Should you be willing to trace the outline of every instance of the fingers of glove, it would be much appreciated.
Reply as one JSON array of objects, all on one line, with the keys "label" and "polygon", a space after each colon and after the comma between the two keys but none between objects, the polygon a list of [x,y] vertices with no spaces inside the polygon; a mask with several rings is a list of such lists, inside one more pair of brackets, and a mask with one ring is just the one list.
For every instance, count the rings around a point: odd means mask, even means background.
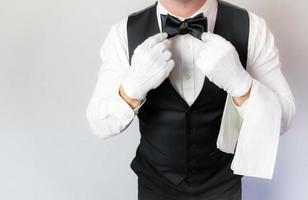
[{"label": "fingers of glove", "polygon": [[216,49],[215,51],[215,48],[208,47],[204,47],[199,53],[199,55],[198,60],[202,60],[209,61],[215,59],[216,59],[216,58],[218,54]]},{"label": "fingers of glove", "polygon": [[215,39],[213,38],[215,38],[213,33],[208,32],[204,32],[203,34],[202,32],[201,39],[201,40],[205,42],[206,43],[210,42],[211,41]]},{"label": "fingers of glove", "polygon": [[204,32],[201,37],[203,42],[202,45],[202,50],[211,49],[209,50],[213,51],[218,48],[219,48],[218,43],[217,45],[217,41],[215,41],[215,40],[210,37],[212,36],[207,36]]},{"label": "fingers of glove", "polygon": [[215,40],[221,42],[226,41],[224,40],[226,39],[221,36],[217,34],[209,32],[204,32],[203,34],[202,32],[201,38],[202,40],[206,42],[206,41],[210,41]]},{"label": "fingers of glove", "polygon": [[207,36],[207,32],[203,32],[201,36],[201,40],[206,43],[210,40],[209,39]]},{"label": "fingers of glove", "polygon": [[160,59],[156,62],[156,66],[155,69],[153,69],[152,73],[156,73],[160,71],[162,71],[166,73],[166,75],[168,75],[174,66],[175,64],[174,65],[174,60],[170,59],[171,60],[164,60]]},{"label": "fingers of glove", "polygon": [[216,40],[210,39],[209,41],[208,39],[203,48],[204,49],[210,49],[213,53],[213,51],[217,51],[221,52],[223,48],[221,44]]},{"label": "fingers of glove", "polygon": [[171,55],[171,53],[168,49],[166,44],[162,43],[160,43],[155,46],[155,47],[151,49],[151,54],[150,52],[151,57],[154,62],[157,60],[166,60],[170,59]]},{"label": "fingers of glove", "polygon": [[158,69],[154,70],[156,71],[152,71],[150,74],[149,73],[145,82],[146,84],[150,85],[151,88],[155,88],[159,85],[160,85],[162,81],[166,78],[167,74],[167,71],[165,69],[161,69],[162,68]]},{"label": "fingers of glove", "polygon": [[163,32],[164,33],[158,33],[154,35],[149,37],[145,40],[139,45],[135,48],[134,53],[134,54],[138,54],[143,53],[147,51],[148,51],[148,49],[153,47],[157,44],[163,41],[167,38],[168,34]]},{"label": "fingers of glove", "polygon": [[169,76],[170,72],[171,72],[175,65],[175,64],[174,60],[171,59],[167,61],[164,61],[163,67],[164,66],[162,70],[161,69],[162,74],[163,75],[161,75],[163,79],[164,79]]},{"label": "fingers of glove", "polygon": [[167,75],[169,75],[170,71],[171,72],[175,65],[175,63],[173,59],[169,59],[171,60],[168,60],[165,68],[166,68]]},{"label": "fingers of glove", "polygon": [[215,65],[213,60],[213,58],[207,58],[204,57],[197,59],[196,64],[196,66],[200,69],[202,73],[206,75],[210,74],[212,69],[213,69]]},{"label": "fingers of glove", "polygon": [[170,50],[171,46],[171,40],[167,39],[161,42],[163,43],[168,47],[166,48]]},{"label": "fingers of glove", "polygon": [[155,53],[157,54],[161,54],[168,49],[167,44],[166,46],[165,42],[161,42],[159,43],[154,47],[152,48]]},{"label": "fingers of glove", "polygon": [[164,71],[160,71],[156,74],[155,75],[155,79],[156,79],[155,83],[152,88],[154,89],[158,87],[166,78],[166,72]]},{"label": "fingers of glove", "polygon": [[230,42],[221,36],[220,35],[208,32],[204,32],[201,37],[202,41],[204,41],[207,47],[208,46],[214,46],[218,48],[221,48],[225,49],[225,47],[230,45]]},{"label": "fingers of glove", "polygon": [[165,61],[167,61],[171,59],[172,55],[172,53],[168,50],[164,51],[160,56],[160,60],[161,59]]},{"label": "fingers of glove", "polygon": [[172,60],[167,61],[163,61],[159,64],[161,64],[161,66],[165,66],[161,69],[159,69],[155,70],[155,72],[151,74],[147,80],[147,82],[152,82],[152,87],[153,89],[160,85],[169,75],[171,71],[175,65],[174,60],[170,59]]},{"label": "fingers of glove", "polygon": [[201,70],[203,74],[206,74],[203,66],[204,64],[203,59],[197,59],[196,62],[196,66]]},{"label": "fingers of glove", "polygon": [[164,32],[160,33],[158,33],[152,36],[151,36],[144,41],[144,43],[145,43],[147,47],[152,48],[167,38],[168,34]]},{"label": "fingers of glove", "polygon": [[203,59],[210,60],[221,59],[221,57],[225,55],[225,50],[221,47],[212,42],[210,42],[208,43],[202,47],[202,49],[199,54],[199,58],[200,57]]}]

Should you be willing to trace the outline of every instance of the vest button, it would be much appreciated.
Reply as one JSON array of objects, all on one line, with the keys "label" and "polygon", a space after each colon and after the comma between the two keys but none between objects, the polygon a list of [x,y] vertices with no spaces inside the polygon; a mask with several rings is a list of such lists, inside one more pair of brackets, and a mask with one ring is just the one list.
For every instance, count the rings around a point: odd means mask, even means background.
[{"label": "vest button", "polygon": [[188,144],[188,149],[191,150],[193,149],[195,145],[191,144],[189,146]]},{"label": "vest button", "polygon": [[194,161],[194,159],[190,158],[187,160],[187,164],[189,165],[193,163]]},{"label": "vest button", "polygon": [[186,177],[185,181],[187,184],[191,184],[192,182],[187,178],[189,177]]},{"label": "vest button", "polygon": [[193,132],[193,129],[192,128],[188,128],[187,127],[186,132],[191,133]]},{"label": "vest button", "polygon": [[190,109],[189,109],[186,111],[186,115],[188,116],[194,111]]},{"label": "vest button", "polygon": [[196,172],[196,171],[190,168],[188,170],[189,175],[190,174],[195,174]]}]

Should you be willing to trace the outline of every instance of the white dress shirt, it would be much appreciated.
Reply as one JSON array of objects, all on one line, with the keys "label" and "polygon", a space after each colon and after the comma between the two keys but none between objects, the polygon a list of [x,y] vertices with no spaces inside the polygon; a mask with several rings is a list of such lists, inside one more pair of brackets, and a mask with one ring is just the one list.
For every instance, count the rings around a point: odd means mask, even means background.
[{"label": "white dress shirt", "polygon": [[[240,106],[236,105],[228,94],[226,101],[216,146],[224,152],[235,154],[231,167],[236,174],[272,179],[276,155],[278,147],[279,136],[285,133],[290,128],[295,112],[295,101],[288,84],[281,70],[281,64],[279,58],[279,53],[275,45],[274,38],[264,19],[249,11],[250,26],[248,46],[247,65],[246,70],[253,77],[253,81],[249,98]],[[87,108],[86,115],[90,126],[94,134],[103,139],[120,134],[130,125],[138,111],[146,101],[146,98],[141,105],[134,109],[129,106],[119,94],[119,89],[122,79],[129,69],[127,37],[126,27],[127,16],[116,23],[112,25],[103,43],[100,52],[102,63],[97,76],[97,83]],[[201,47],[199,40],[187,33],[186,35],[178,35],[170,39],[172,56],[175,62],[175,66],[168,77],[172,85],[187,103],[191,105],[197,97],[201,90],[204,78],[195,65],[195,60]],[[205,4],[190,17],[194,16],[202,12],[208,18],[208,31],[213,33],[217,11],[217,0],[207,0]],[[160,14],[170,14],[182,20],[186,19],[170,13],[158,0],[157,9],[157,20],[161,32]]]}]

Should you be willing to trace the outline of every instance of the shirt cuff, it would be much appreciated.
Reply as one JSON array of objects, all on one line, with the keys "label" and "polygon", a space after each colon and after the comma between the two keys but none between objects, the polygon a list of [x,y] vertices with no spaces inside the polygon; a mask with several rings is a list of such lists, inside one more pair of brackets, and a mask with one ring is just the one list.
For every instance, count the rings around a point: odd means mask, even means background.
[{"label": "shirt cuff", "polygon": [[139,111],[143,104],[145,103],[146,99],[147,98],[145,98],[140,105],[135,108],[133,108],[134,113],[137,114],[138,114]]},{"label": "shirt cuff", "polygon": [[247,99],[245,101],[241,106],[236,105],[233,98],[230,96],[232,106],[235,107],[240,116],[241,117],[243,118],[245,114],[246,108],[247,106],[245,105],[247,105],[250,98],[250,97]]},{"label": "shirt cuff", "polygon": [[120,95],[115,93],[108,97],[109,98],[93,97],[89,102],[86,115],[93,133],[103,139],[106,139],[114,136],[124,131],[129,125],[133,120],[135,115],[132,109]]},{"label": "shirt cuff", "polygon": [[124,121],[128,120],[129,121],[133,119],[135,115],[133,108],[122,98],[118,92],[117,93],[111,100],[111,102],[113,101],[118,105],[113,105],[114,109],[113,111],[115,116],[116,116],[120,119],[124,119]]},{"label": "shirt cuff", "polygon": [[[99,119],[104,121],[107,126],[105,127],[108,129],[104,135],[108,134],[109,135],[111,136],[116,135],[124,131],[130,124],[133,120],[135,116],[135,114],[133,110],[129,104],[121,97],[119,93],[116,93],[102,103],[99,104]],[[99,129],[103,130],[102,128]]]},{"label": "shirt cuff", "polygon": [[239,133],[241,128],[242,118],[239,113],[237,109],[232,103],[232,97],[228,94],[226,98],[225,106],[223,112],[221,121],[220,128],[217,140],[217,148],[224,152],[234,154],[234,150],[237,142]]}]

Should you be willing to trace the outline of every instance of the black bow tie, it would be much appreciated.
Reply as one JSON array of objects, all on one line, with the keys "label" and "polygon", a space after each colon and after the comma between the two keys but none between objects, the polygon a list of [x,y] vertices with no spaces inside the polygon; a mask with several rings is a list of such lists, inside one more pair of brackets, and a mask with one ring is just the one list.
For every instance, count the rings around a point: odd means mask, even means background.
[{"label": "black bow tie", "polygon": [[183,35],[184,34],[190,34],[195,37],[201,40],[201,36],[203,32],[207,32],[207,19],[208,18],[204,17],[203,13],[201,13],[192,18],[188,18],[183,21],[181,21],[177,18],[169,14],[165,15],[161,14],[162,30],[162,32],[164,32],[168,33],[168,38],[174,37],[175,36],[179,34]]}]

